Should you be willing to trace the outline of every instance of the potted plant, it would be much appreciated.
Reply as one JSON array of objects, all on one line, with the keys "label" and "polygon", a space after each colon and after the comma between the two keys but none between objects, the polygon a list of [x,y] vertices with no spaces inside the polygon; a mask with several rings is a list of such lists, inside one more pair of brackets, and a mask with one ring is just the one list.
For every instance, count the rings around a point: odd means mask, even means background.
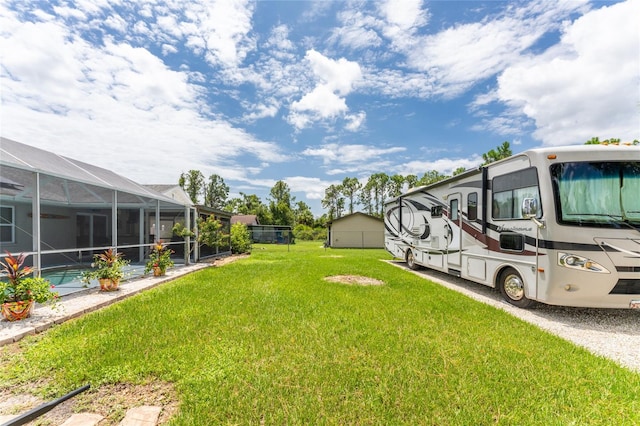
[{"label": "potted plant", "polygon": [[94,261],[91,266],[95,269],[82,273],[82,281],[89,285],[91,279],[98,279],[101,291],[114,291],[118,289],[119,283],[124,276],[123,268],[131,262],[123,258],[123,254],[111,248],[102,253],[94,255]]},{"label": "potted plant", "polygon": [[145,267],[145,274],[153,270],[154,276],[160,276],[165,275],[167,268],[173,267],[174,263],[171,259],[171,254],[175,252],[167,247],[160,241],[156,241],[151,251]]},{"label": "potted plant", "polygon": [[2,302],[2,315],[9,321],[21,320],[30,316],[35,302],[39,303],[54,302],[58,297],[58,293],[52,291],[53,287],[45,278],[29,276],[33,272],[32,268],[23,265],[26,257],[23,253],[15,258],[11,253],[7,252],[7,256],[4,260],[0,262],[2,272],[6,275],[0,283],[0,299]]}]

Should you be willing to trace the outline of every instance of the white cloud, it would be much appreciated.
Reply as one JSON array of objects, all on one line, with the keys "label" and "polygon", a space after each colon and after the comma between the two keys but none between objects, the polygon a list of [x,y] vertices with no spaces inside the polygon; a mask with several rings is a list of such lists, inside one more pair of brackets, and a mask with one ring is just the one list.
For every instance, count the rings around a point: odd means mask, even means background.
[{"label": "white cloud", "polygon": [[348,122],[344,129],[354,132],[359,130],[363,125],[365,121],[366,117],[366,112],[362,111],[356,114],[349,114],[345,116],[345,117]]},{"label": "white cloud", "polygon": [[354,84],[362,77],[360,66],[355,62],[349,61],[344,58],[333,60],[328,58],[313,49],[307,52],[305,59],[310,63],[315,76],[325,85],[331,90],[336,92],[341,95],[345,95],[351,92]]},{"label": "white cloud", "polygon": [[[558,25],[560,19],[568,13],[563,7],[547,6],[552,10],[538,10],[533,3],[520,8],[508,8],[505,15],[492,20],[454,26],[434,35],[427,37],[420,43],[421,47],[408,52],[408,63],[411,67],[428,72],[437,80],[440,94],[450,97],[457,96],[476,82],[497,74],[513,63],[519,61],[521,54],[552,28]],[[580,2],[574,2],[576,8],[581,7]]]},{"label": "white cloud", "polygon": [[206,175],[219,174],[225,178],[243,179],[255,168],[252,163],[280,163],[289,158],[273,143],[263,141],[221,119],[213,118],[208,106],[202,100],[202,87],[191,83],[189,71],[173,71],[146,49],[114,41],[106,37],[103,45],[94,46],[76,36],[73,29],[49,19],[45,22],[22,22],[9,12],[2,12],[1,22],[3,30],[0,45],[3,52],[2,81],[2,136],[113,170],[142,183],[175,183],[181,173],[190,169],[200,170]]},{"label": "white cloud", "polygon": [[363,90],[374,93],[395,98],[403,97],[426,98],[432,97],[435,92],[435,88],[436,80],[427,73],[419,73],[405,72],[401,70],[385,69],[367,68],[363,80]]},{"label": "white cloud", "polygon": [[244,116],[244,120],[248,122],[253,122],[260,119],[270,117],[276,117],[279,107],[274,99],[273,103],[267,104],[261,104],[249,107],[249,109],[252,111]]},{"label": "white cloud", "polygon": [[109,15],[104,21],[105,25],[111,29],[119,32],[120,33],[125,33],[127,30],[127,23],[121,16],[117,15]]},{"label": "white cloud", "polygon": [[206,56],[212,64],[233,68],[237,67],[244,59],[249,51],[255,48],[255,40],[248,36],[252,28],[251,18],[255,7],[253,3],[247,0],[217,0],[201,6],[194,14],[197,18],[195,24],[199,34],[192,34],[192,36],[201,36],[205,44],[207,52]]},{"label": "white cloud", "polygon": [[427,24],[429,16],[427,11],[423,9],[421,0],[405,0],[401,1],[393,0],[387,0],[378,4],[379,9],[384,19],[385,23],[382,31],[386,37],[390,39],[395,48],[405,52],[412,48],[414,44],[414,35],[419,28]]},{"label": "white cloud", "polygon": [[316,78],[319,82],[312,91],[306,94],[298,101],[294,101],[291,105],[291,113],[289,117],[289,122],[299,129],[306,127],[313,122],[335,118],[347,112],[348,108],[344,97],[352,91],[354,84],[360,80],[362,75],[359,65],[343,58],[332,60],[313,50],[309,50],[305,57],[311,68]]},{"label": "white cloud", "polygon": [[288,38],[289,33],[289,29],[287,25],[282,24],[273,28],[271,32],[270,36],[265,46],[267,48],[272,48],[277,52],[288,51],[294,49],[294,45]]},{"label": "white cloud", "polygon": [[298,101],[291,104],[291,109],[296,112],[308,112],[313,114],[320,119],[325,119],[332,118],[348,110],[345,99],[340,97],[332,91],[328,85],[319,85],[314,88],[312,92],[306,94]]},{"label": "white cloud", "polygon": [[380,16],[376,18],[352,12],[349,16],[359,17],[350,21],[343,18],[344,26],[333,32],[332,36],[347,45],[354,47],[364,47],[346,42],[343,34],[356,28],[361,32],[374,30],[391,43],[389,49],[403,57],[403,61],[394,59],[396,66],[380,69],[374,65],[375,55],[369,63],[362,83],[368,88],[393,96],[409,96],[427,98],[435,95],[450,98],[461,95],[477,82],[493,77],[521,58],[542,36],[560,28],[561,21],[570,17],[574,13],[587,10],[586,0],[551,2],[541,0],[506,7],[502,13],[496,16],[487,16],[481,21],[462,24],[455,24],[433,34],[424,35],[431,15],[419,1],[389,1],[377,3]]},{"label": "white cloud", "polygon": [[382,43],[382,39],[374,28],[379,26],[378,21],[375,17],[367,15],[360,10],[354,9],[347,9],[338,13],[337,19],[341,22],[341,26],[333,29],[328,41],[336,42],[342,46],[357,50],[372,47],[379,47]]},{"label": "white cloud", "polygon": [[307,199],[314,200],[321,200],[325,196],[324,192],[327,187],[337,182],[324,180],[317,178],[313,178],[301,176],[296,176],[292,177],[287,177],[283,179],[290,188],[292,193],[300,192],[304,193]]},{"label": "white cloud", "polygon": [[349,165],[366,164],[370,167],[372,161],[390,154],[403,152],[407,149],[403,147],[379,148],[370,146],[355,144],[342,144],[333,143],[323,145],[318,148],[308,148],[303,151],[301,155],[320,158],[325,165],[330,165],[335,167],[341,165]]},{"label": "white cloud", "polygon": [[536,122],[535,136],[547,145],[557,145],[581,143],[595,136],[603,138],[615,137],[630,140],[637,138],[640,132],[638,88],[640,84],[640,41],[637,18],[640,14],[640,2],[628,1],[599,9],[584,15],[573,23],[566,26],[560,43],[542,55],[530,58],[510,67],[499,77],[497,95],[499,99]]}]

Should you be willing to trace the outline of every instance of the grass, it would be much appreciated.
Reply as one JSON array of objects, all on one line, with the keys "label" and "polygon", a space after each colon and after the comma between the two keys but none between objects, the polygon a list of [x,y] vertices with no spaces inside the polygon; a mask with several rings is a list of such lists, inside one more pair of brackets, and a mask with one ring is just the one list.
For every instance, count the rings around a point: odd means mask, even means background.
[{"label": "grass", "polygon": [[[182,425],[235,424],[435,424],[439,425],[530,424],[558,425],[579,424],[640,424],[640,376],[511,316],[380,261],[391,257],[382,250],[324,250],[319,243],[301,243],[291,246],[255,246],[251,257],[219,268],[208,268],[23,341],[21,351],[3,349],[0,383],[32,382],[44,377],[52,379],[43,391],[51,398],[90,382],[93,387],[111,383],[161,380],[176,384],[181,407],[171,424]],[[383,286],[357,286],[326,282],[323,277],[342,274],[363,275],[385,281]]]}]

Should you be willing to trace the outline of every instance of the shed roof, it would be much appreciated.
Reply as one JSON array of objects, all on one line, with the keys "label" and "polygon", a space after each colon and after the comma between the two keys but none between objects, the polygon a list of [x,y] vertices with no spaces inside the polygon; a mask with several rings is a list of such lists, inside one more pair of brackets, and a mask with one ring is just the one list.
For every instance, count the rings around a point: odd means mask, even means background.
[{"label": "shed roof", "polygon": [[356,212],[349,214],[332,220],[332,221],[328,222],[327,225],[331,225],[333,223],[358,216],[366,217],[372,219],[379,221],[383,221],[381,218],[363,213],[361,212]]}]

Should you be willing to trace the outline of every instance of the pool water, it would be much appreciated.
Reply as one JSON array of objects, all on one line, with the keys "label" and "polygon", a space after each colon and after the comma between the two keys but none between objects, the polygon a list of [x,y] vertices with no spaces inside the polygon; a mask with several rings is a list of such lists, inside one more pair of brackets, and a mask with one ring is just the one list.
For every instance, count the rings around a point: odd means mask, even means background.
[{"label": "pool water", "polygon": [[[50,282],[55,288],[54,290],[61,296],[99,286],[97,280],[92,280],[87,286],[81,279],[83,272],[89,270],[89,267],[74,266],[60,267],[42,269],[41,276]],[[126,279],[136,278],[143,275],[144,271],[144,265],[128,265],[124,270]]]}]

